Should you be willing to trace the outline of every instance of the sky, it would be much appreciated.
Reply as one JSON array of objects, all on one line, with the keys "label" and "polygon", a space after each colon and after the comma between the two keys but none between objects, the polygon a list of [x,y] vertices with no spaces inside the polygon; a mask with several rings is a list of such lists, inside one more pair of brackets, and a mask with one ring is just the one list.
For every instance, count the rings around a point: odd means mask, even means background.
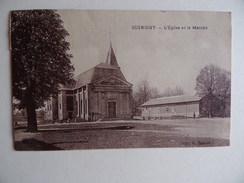
[{"label": "sky", "polygon": [[69,52],[73,55],[72,62],[75,68],[75,76],[89,69],[102,62],[105,62],[109,47],[111,41],[118,63],[128,82],[133,83],[134,89],[140,80],[147,79],[152,87],[156,87],[161,91],[168,87],[181,86],[187,95],[195,95],[196,78],[202,68],[209,64],[214,64],[226,70],[231,71],[231,24],[230,13],[222,12],[197,12],[175,11],[125,11],[87,10],[58,10],[64,23],[64,26],[70,35],[67,39],[71,44]]}]

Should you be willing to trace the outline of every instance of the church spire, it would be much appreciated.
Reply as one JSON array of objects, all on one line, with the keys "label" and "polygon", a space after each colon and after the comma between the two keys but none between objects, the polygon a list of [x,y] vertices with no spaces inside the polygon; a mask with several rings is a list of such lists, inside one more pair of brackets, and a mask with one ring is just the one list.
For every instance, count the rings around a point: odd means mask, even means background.
[{"label": "church spire", "polygon": [[119,67],[119,65],[118,65],[116,57],[112,46],[111,41],[110,42],[110,46],[107,57],[106,62],[107,64],[117,67]]}]

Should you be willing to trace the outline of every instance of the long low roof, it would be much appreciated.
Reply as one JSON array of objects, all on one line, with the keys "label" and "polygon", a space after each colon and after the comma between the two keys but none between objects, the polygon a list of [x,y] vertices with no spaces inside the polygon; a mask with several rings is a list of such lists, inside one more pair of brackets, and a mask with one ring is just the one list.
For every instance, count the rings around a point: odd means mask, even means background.
[{"label": "long low roof", "polygon": [[193,102],[198,101],[203,97],[193,96],[187,96],[183,95],[181,96],[177,96],[167,97],[152,99],[142,104],[141,107],[147,106],[158,105],[171,104],[176,103],[180,103]]}]

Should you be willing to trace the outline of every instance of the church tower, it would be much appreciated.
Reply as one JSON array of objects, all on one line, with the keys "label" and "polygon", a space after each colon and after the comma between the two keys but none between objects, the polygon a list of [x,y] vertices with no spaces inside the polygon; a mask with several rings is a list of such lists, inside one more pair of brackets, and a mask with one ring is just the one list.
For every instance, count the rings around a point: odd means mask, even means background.
[{"label": "church tower", "polygon": [[110,41],[110,45],[106,61],[106,63],[115,67],[119,67],[117,61],[113,48],[111,43]]}]

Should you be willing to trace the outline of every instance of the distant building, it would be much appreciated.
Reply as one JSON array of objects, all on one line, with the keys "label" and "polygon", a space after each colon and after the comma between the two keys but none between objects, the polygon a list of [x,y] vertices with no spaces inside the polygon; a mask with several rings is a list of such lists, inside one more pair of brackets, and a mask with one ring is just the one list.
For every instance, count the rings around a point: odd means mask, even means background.
[{"label": "distant building", "polygon": [[178,96],[168,97],[153,99],[150,100],[141,105],[142,111],[142,115],[143,119],[153,119],[176,118],[184,118],[205,117],[222,117],[224,114],[224,107],[223,109],[224,104],[220,99],[213,95],[206,95],[205,97],[191,96],[186,96],[182,95],[184,96]]},{"label": "distant building", "polygon": [[76,82],[74,86],[64,87],[60,88],[60,93],[56,98],[52,98],[45,103],[45,111],[46,109],[45,118],[47,120],[63,120],[72,119],[88,121],[93,121],[106,118],[121,119],[128,119],[132,117],[132,85],[125,78],[119,67],[118,63],[111,44],[110,46],[106,61],[105,63],[101,63],[97,65],[89,70],[79,75],[75,78]]}]

